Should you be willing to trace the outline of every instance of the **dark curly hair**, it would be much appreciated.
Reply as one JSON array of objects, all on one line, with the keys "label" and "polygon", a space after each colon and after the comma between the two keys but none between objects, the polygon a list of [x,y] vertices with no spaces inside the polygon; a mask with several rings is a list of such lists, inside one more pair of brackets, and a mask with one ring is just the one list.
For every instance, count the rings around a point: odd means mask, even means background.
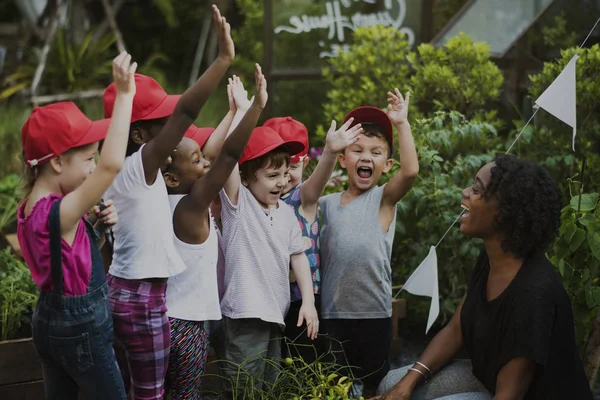
[{"label": "dark curly hair", "polygon": [[491,180],[484,194],[486,198],[495,197],[498,201],[498,213],[495,218],[495,228],[504,234],[504,238],[501,244],[503,250],[523,259],[535,252],[545,251],[555,238],[560,225],[561,203],[560,193],[555,182],[546,169],[534,163],[522,160],[510,155],[497,155],[494,161],[495,165],[491,168]]}]

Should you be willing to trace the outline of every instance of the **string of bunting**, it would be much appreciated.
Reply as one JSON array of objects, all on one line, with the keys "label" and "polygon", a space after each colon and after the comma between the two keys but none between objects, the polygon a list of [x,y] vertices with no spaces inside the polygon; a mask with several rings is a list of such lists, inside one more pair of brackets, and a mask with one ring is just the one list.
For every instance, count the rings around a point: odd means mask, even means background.
[{"label": "string of bunting", "polygon": [[[600,17],[596,22],[574,55],[569,62],[557,77],[550,85],[534,102],[535,111],[522,128],[506,152],[507,155],[533,120],[538,111],[542,108],[555,117],[572,127],[573,131],[572,138],[572,148],[575,149],[576,124],[576,63],[579,58],[579,52],[583,47],[600,22]],[[404,290],[414,295],[432,297],[426,330],[428,332],[439,315],[440,310],[437,259],[436,249],[458,221],[465,211],[464,209],[455,219],[435,246],[431,246],[428,255],[411,275],[401,289],[396,293],[395,298]]]}]

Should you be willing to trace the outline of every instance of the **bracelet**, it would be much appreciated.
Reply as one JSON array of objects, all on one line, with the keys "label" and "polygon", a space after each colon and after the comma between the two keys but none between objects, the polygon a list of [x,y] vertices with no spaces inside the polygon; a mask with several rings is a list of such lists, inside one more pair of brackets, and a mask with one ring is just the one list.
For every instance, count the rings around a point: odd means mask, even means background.
[{"label": "bracelet", "polygon": [[416,365],[417,364],[422,367],[426,369],[428,372],[430,376],[430,378],[433,376],[432,371],[424,364],[418,361],[416,361]]},{"label": "bracelet", "polygon": [[427,381],[427,377],[426,376],[423,372],[418,369],[412,367],[408,369],[411,371],[414,371],[419,373],[419,374],[423,376],[425,382]]}]

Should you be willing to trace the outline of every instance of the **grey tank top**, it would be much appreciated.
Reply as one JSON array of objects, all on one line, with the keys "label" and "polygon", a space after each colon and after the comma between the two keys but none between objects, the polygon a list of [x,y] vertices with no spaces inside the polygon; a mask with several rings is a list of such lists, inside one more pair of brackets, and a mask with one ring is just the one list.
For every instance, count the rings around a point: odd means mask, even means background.
[{"label": "grey tank top", "polygon": [[321,260],[322,284],[321,303],[322,319],[370,319],[391,317],[391,272],[390,261],[396,221],[396,211],[387,233],[381,226],[379,219],[379,213],[384,186],[377,186],[362,194],[345,206],[340,205],[341,192],[322,197],[319,201],[322,216],[321,241]]}]

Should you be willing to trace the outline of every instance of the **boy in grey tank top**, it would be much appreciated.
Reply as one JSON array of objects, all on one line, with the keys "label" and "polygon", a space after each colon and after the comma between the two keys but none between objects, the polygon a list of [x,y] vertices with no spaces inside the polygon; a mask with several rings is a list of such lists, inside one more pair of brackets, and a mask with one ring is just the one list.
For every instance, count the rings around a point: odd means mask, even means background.
[{"label": "boy in grey tank top", "polygon": [[[404,98],[396,88],[394,93],[388,92],[388,107],[386,113],[375,107],[360,107],[353,110],[346,116],[345,121],[354,117],[353,124],[361,123],[364,133],[360,134],[357,142],[346,149],[338,157],[341,167],[348,171],[348,187],[346,191],[322,197],[319,202],[322,215],[321,243],[322,293],[321,311],[323,322],[322,331],[334,339],[332,346],[343,346],[344,352],[336,352],[339,356],[338,363],[359,368],[352,371],[355,377],[363,378],[365,397],[373,396],[379,383],[389,369],[388,360],[391,344],[391,250],[394,236],[396,217],[396,205],[410,189],[418,173],[419,167],[415,146],[407,116],[410,93]],[[394,138],[392,124],[397,128],[401,168],[385,186],[377,186],[379,178],[390,170],[394,163],[392,158]]]}]

